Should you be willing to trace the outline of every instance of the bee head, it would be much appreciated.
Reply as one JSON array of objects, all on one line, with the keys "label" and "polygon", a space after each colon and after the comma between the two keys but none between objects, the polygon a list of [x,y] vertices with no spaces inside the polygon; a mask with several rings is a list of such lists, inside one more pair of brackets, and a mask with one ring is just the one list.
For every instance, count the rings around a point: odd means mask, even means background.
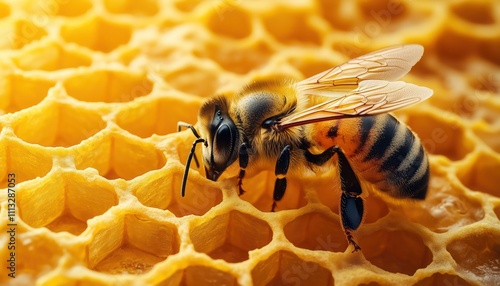
[{"label": "bee head", "polygon": [[199,117],[199,122],[201,125],[200,132],[206,139],[207,143],[202,151],[204,164],[206,172],[206,177],[211,180],[216,181],[220,176],[230,165],[236,161],[238,152],[239,132],[235,124],[228,114],[229,106],[227,98],[220,96],[207,101],[200,110]]}]

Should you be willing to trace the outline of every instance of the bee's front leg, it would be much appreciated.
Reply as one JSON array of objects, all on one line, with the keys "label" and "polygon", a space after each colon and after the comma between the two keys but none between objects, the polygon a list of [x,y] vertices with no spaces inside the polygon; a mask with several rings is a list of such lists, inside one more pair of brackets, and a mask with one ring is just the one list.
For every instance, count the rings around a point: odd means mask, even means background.
[{"label": "bee's front leg", "polygon": [[340,173],[341,185],[342,192],[340,206],[340,211],[342,223],[348,242],[353,245],[354,248],[353,253],[361,249],[357,243],[353,239],[351,232],[356,230],[361,223],[364,211],[363,201],[360,196],[362,192],[361,186],[344,153],[337,147],[336,152],[338,156],[338,161]]},{"label": "bee's front leg", "polygon": [[239,149],[239,161],[240,171],[238,176],[238,180],[239,194],[240,196],[244,194],[245,192],[242,187],[242,181],[245,175],[245,170],[248,165],[249,157],[248,153],[248,149],[246,143],[242,143]]},{"label": "bee's front leg", "polygon": [[277,160],[275,168],[275,174],[276,178],[273,196],[273,203],[271,211],[275,212],[274,211],[276,206],[276,202],[282,199],[286,190],[287,185],[286,176],[289,167],[291,152],[291,146],[287,144],[281,152]]}]

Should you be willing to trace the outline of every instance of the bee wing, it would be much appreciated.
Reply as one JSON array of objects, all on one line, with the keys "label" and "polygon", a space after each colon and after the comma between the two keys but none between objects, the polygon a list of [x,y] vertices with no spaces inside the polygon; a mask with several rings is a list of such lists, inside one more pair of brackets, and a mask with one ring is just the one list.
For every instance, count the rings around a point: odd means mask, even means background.
[{"label": "bee wing", "polygon": [[412,67],[419,61],[423,54],[423,47],[415,44],[403,45],[391,47],[370,53],[351,60],[341,65],[306,79],[298,83],[298,90],[307,93],[319,88],[333,88],[343,90],[347,88],[352,89],[363,80],[385,80],[392,81],[397,80],[408,73]]},{"label": "bee wing", "polygon": [[[388,112],[423,101],[432,95],[433,91],[428,88],[419,86],[401,81],[392,82],[383,80],[366,80],[360,82],[357,88],[339,97],[337,91],[329,91],[336,96],[302,111],[292,113],[282,118],[278,125],[280,130],[299,125],[329,120],[378,114]],[[321,96],[328,97],[328,91],[322,91]]]}]

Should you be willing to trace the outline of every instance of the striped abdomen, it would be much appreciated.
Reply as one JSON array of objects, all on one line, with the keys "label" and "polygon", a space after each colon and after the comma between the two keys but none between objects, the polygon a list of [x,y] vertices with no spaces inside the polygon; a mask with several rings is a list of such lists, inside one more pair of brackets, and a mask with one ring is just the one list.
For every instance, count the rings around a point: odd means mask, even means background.
[{"label": "striped abdomen", "polygon": [[327,126],[322,124],[323,136],[322,145],[327,142],[323,141],[328,138],[330,142],[340,147],[346,155],[357,176],[375,185],[379,190],[383,191],[396,198],[407,198],[424,199],[426,194],[429,180],[429,168],[427,156],[419,140],[408,127],[389,114],[338,120],[334,124],[330,123],[328,129],[323,129]]}]

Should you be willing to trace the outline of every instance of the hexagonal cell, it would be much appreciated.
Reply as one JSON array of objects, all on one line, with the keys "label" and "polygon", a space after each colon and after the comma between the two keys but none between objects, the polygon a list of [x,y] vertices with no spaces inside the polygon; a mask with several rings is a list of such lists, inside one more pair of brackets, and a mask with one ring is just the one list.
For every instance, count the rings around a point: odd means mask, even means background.
[{"label": "hexagonal cell", "polygon": [[[177,124],[179,121],[196,123],[198,112],[202,102],[199,98],[190,97],[186,97],[181,100],[173,95],[160,98],[155,98],[136,105],[126,105],[116,114],[115,121],[120,127],[135,135],[143,138],[147,138],[154,134],[161,135],[177,132]],[[142,120],[137,120],[138,117]]]},{"label": "hexagonal cell", "polygon": [[111,148],[110,169],[104,176],[109,179],[121,178],[127,180],[132,179],[150,171],[153,170],[159,169],[165,165],[166,161],[164,154],[153,145],[137,138],[123,134],[114,134],[112,141],[113,143]]},{"label": "hexagonal cell", "polygon": [[137,16],[153,16],[158,13],[159,9],[158,2],[153,0],[148,0],[139,2],[131,0],[117,1],[109,0],[105,0],[104,3],[105,8],[110,12],[116,14],[127,14]]},{"label": "hexagonal cell", "polygon": [[[223,259],[229,262],[233,263],[245,261],[249,258],[249,252],[255,249],[261,248],[270,243],[272,236],[272,231],[270,227],[266,222],[247,214],[236,211],[231,212],[215,217],[201,224],[194,226],[190,232],[190,237],[196,251],[206,253],[214,259]],[[257,236],[253,235],[256,233],[260,234]]]},{"label": "hexagonal cell", "polygon": [[92,102],[126,102],[131,101],[136,98],[148,95],[153,90],[153,83],[148,79],[146,74],[142,72],[129,71],[109,69],[95,69],[89,70],[85,68],[74,73],[62,82],[68,94],[68,95],[81,101]]},{"label": "hexagonal cell", "polygon": [[498,128],[492,128],[491,125],[486,125],[486,124],[480,129],[475,129],[473,130],[474,132],[480,139],[497,153],[500,153],[500,139],[498,135],[499,133],[500,135],[500,129]]},{"label": "hexagonal cell", "polygon": [[56,2],[61,2],[63,3],[58,3],[59,5],[56,14],[60,16],[71,17],[77,17],[82,15],[86,13],[91,9],[92,9],[92,1],[90,0],[70,0],[68,1],[58,1]]},{"label": "hexagonal cell", "polygon": [[1,176],[6,176],[6,173],[15,170],[22,170],[22,172],[16,172],[16,182],[18,183],[30,180],[39,177],[43,177],[51,170],[53,162],[53,155],[51,152],[47,152],[46,148],[35,144],[28,144],[16,138],[7,137],[1,139],[0,143],[4,149],[2,152],[6,152],[1,156],[2,162],[5,173]]},{"label": "hexagonal cell", "polygon": [[22,3],[22,7],[25,12],[30,15],[26,18],[32,19],[36,24],[37,22],[41,25],[46,25],[49,20],[49,17],[59,16],[72,17],[76,17],[80,16],[84,14],[92,8],[92,4],[91,0],[54,0],[52,1],[43,1],[39,2],[35,1],[26,1]]},{"label": "hexagonal cell", "polygon": [[[246,177],[244,178],[242,187],[245,192],[240,198],[251,203],[255,207],[261,211],[266,212],[270,212],[273,204],[273,193],[276,177],[274,173],[274,167],[270,165],[269,170],[263,171],[252,177]],[[275,210],[276,211],[292,209],[297,209],[306,205],[307,201],[305,195],[305,188],[303,182],[300,178],[296,178],[292,176],[287,176],[287,189],[282,199],[277,204]],[[235,182],[235,189],[236,187],[236,180]]]},{"label": "hexagonal cell", "polygon": [[262,20],[266,30],[278,41],[288,44],[298,44],[296,43],[319,45],[321,42],[321,37],[318,31],[317,32],[307,17],[304,17],[302,11],[291,11],[289,7],[283,6],[276,8],[280,10],[280,13],[271,13],[263,17]]},{"label": "hexagonal cell", "polygon": [[451,180],[446,173],[439,173],[432,171],[428,195],[425,200],[411,205],[402,205],[392,207],[399,209],[406,217],[415,222],[423,225],[432,231],[442,233],[468,225],[483,219],[485,215],[481,201],[476,198],[468,196],[463,193],[463,187],[457,186],[456,180]]},{"label": "hexagonal cell", "polygon": [[408,119],[407,123],[418,136],[421,140],[421,143],[428,153],[439,155],[443,155],[454,161],[463,159],[467,155],[472,152],[476,145],[472,139],[465,133],[465,128],[460,122],[451,120],[451,117],[445,118],[443,114],[439,114],[428,111],[418,110],[411,110],[415,112],[408,113]]},{"label": "hexagonal cell", "polygon": [[87,260],[89,268],[100,272],[115,274],[121,274],[125,273],[134,274],[141,274],[147,272],[156,264],[162,261],[167,257],[179,252],[180,241],[177,229],[174,224],[166,222],[161,222],[142,214],[126,212],[122,211],[126,215],[97,222],[94,228],[95,230],[91,241],[87,247],[87,251],[88,255]]},{"label": "hexagonal cell", "polygon": [[24,222],[33,227],[46,227],[55,232],[60,232],[65,231],[77,235],[83,232],[87,227],[87,220],[102,214],[113,206],[118,204],[118,199],[113,187],[106,181],[98,177],[89,177],[84,174],[73,171],[63,171],[59,169],[51,172],[45,177],[30,184],[21,186],[17,192],[19,215]]},{"label": "hexagonal cell", "polygon": [[418,235],[404,230],[399,230],[393,231],[381,230],[365,236],[357,235],[358,243],[363,250],[363,254],[370,263],[387,271],[395,273],[401,273],[409,275],[413,275],[418,269],[424,268],[432,262],[433,257],[431,252]]},{"label": "hexagonal cell", "polygon": [[267,43],[259,41],[245,42],[240,45],[232,45],[222,44],[220,42],[213,42],[209,43],[201,50],[195,51],[195,55],[203,58],[207,58],[211,59],[221,66],[224,70],[239,74],[245,74],[266,64],[273,53],[272,48]]},{"label": "hexagonal cell", "polygon": [[233,3],[228,1],[226,2],[222,2],[218,5],[214,5],[214,11],[209,16],[207,20],[207,27],[216,34],[227,37],[237,39],[241,39],[249,36],[252,31],[252,24],[251,19],[247,11],[245,11]]},{"label": "hexagonal cell", "polygon": [[53,80],[24,73],[12,73],[10,74],[4,74],[0,80],[0,83],[3,88],[0,91],[0,97],[2,100],[0,108],[7,112],[13,113],[37,104],[43,100],[47,95],[49,89],[55,85],[55,81]]},{"label": "hexagonal cell", "polygon": [[458,285],[462,286],[469,285],[473,285],[463,279],[459,276],[451,274],[434,273],[432,276],[423,279],[414,284],[414,286],[423,286],[444,285],[449,285],[458,286]]},{"label": "hexagonal cell", "polygon": [[174,3],[176,9],[183,12],[190,12],[194,10],[202,1],[203,0],[176,0]]},{"label": "hexagonal cell", "polygon": [[63,146],[65,147],[75,145],[92,136],[107,126],[100,115],[92,107],[77,104],[60,103],[50,100],[46,100],[39,104],[16,114],[12,122],[12,126],[16,135],[23,141],[44,146]]},{"label": "hexagonal cell", "polygon": [[455,15],[464,20],[473,24],[487,25],[495,23],[495,18],[493,13],[494,9],[492,3],[484,2],[464,2],[457,2],[450,6],[451,10]]},{"label": "hexagonal cell", "polygon": [[3,2],[0,2],[0,18],[4,18],[9,16],[11,12],[10,6],[7,4]]},{"label": "hexagonal cell", "polygon": [[[60,259],[64,256],[65,250],[60,244],[44,232],[34,232],[26,229],[19,223],[15,228],[16,232],[15,249],[8,249],[7,241],[3,239],[8,237],[3,235],[1,241],[4,246],[0,250],[0,254],[3,260],[4,268],[3,273],[0,277],[0,285],[16,285],[17,281],[22,281],[20,285],[32,284],[31,281],[35,281],[57,267]],[[15,278],[8,277],[10,261],[9,261],[11,253],[15,253]],[[5,232],[11,229],[10,227],[3,224],[0,229],[2,234],[9,234]]]},{"label": "hexagonal cell", "polygon": [[255,285],[265,285],[269,286],[280,285],[323,285],[334,286],[334,280],[331,272],[327,269],[315,262],[304,260],[289,251],[282,250],[273,254],[266,259],[261,261],[251,271],[253,283]]},{"label": "hexagonal cell", "polygon": [[183,217],[189,215],[203,215],[215,206],[222,202],[222,192],[211,184],[207,180],[200,176],[194,176],[191,174],[188,178],[186,188],[185,197],[181,197],[181,180],[183,173],[179,168],[172,168],[172,166],[167,164],[167,168],[161,171],[148,173],[141,177],[141,179],[131,181],[131,188],[134,194],[143,205],[150,207],[168,210],[178,217]]},{"label": "hexagonal cell", "polygon": [[[129,23],[122,23],[113,21],[108,18],[96,17],[85,17],[87,18],[80,19],[65,23],[61,28],[61,36],[65,41],[74,43],[91,49],[96,51],[100,51],[106,53],[128,43],[132,34],[132,28]],[[110,35],[114,35],[111,38]]]},{"label": "hexagonal cell", "polygon": [[457,170],[457,175],[461,182],[471,190],[487,193],[500,198],[500,189],[498,186],[498,179],[500,176],[500,157],[496,154],[488,154],[480,152],[473,159],[466,162]]},{"label": "hexagonal cell", "polygon": [[344,252],[348,245],[344,232],[340,224],[339,217],[331,215],[327,217],[326,215],[319,213],[309,213],[296,218],[285,226],[284,231],[285,235],[289,241],[298,247],[313,250],[322,250],[336,252]]},{"label": "hexagonal cell", "polygon": [[91,54],[78,47],[68,45],[64,45],[59,42],[55,42],[51,40],[42,41],[35,43],[24,49],[17,55],[12,58],[14,62],[21,70],[38,70],[53,71],[63,69],[85,66],[90,66],[92,62]]},{"label": "hexagonal cell", "polygon": [[498,285],[500,274],[500,235],[497,227],[493,230],[479,230],[475,233],[469,233],[465,236],[451,242],[446,248],[450,253],[455,261],[463,271],[475,274],[476,278],[475,280],[487,285]]},{"label": "hexagonal cell", "polygon": [[[202,97],[209,97],[215,95],[220,84],[220,70],[212,63],[207,63],[207,61],[197,58],[195,59],[183,59],[182,65],[179,65],[175,67],[166,65],[165,67],[157,70],[157,73],[164,82],[166,82],[174,88],[185,93]],[[192,84],[195,83],[200,83],[202,82],[205,84]]]},{"label": "hexagonal cell", "polygon": [[302,74],[304,79],[314,75],[327,70],[339,64],[327,59],[322,58],[318,58],[318,55],[311,54],[309,55],[289,55],[288,61],[290,65],[299,70]]},{"label": "hexagonal cell", "polygon": [[39,26],[33,21],[29,21],[28,18],[23,19],[17,18],[16,19],[4,21],[0,24],[0,32],[3,36],[0,40],[0,48],[5,49],[19,49],[46,36],[47,32],[43,27]]},{"label": "hexagonal cell", "polygon": [[184,286],[209,285],[217,286],[220,285],[234,286],[239,285],[237,282],[237,278],[231,274],[217,269],[206,266],[197,265],[193,265],[181,270],[180,270],[175,273],[167,279],[161,282],[157,285],[166,286],[171,286],[180,285]]}]

